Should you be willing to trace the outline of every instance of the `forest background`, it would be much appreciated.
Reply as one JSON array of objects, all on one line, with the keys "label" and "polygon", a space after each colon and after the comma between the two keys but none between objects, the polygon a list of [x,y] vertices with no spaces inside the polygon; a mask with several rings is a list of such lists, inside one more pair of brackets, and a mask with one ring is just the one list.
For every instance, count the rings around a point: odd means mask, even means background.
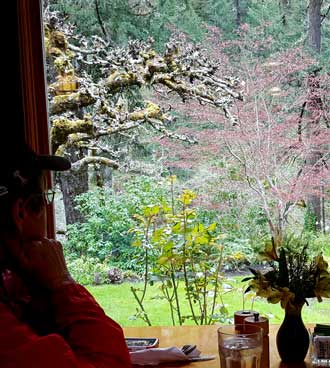
[{"label": "forest background", "polygon": [[[265,265],[258,256],[265,242],[272,237],[276,242],[292,232],[309,240],[311,252],[321,251],[330,256],[329,214],[330,78],[330,2],[317,0],[304,1],[202,0],[93,0],[44,1],[45,39],[52,147],[54,152],[68,156],[73,163],[72,171],[56,178],[62,198],[57,205],[58,233],[63,234],[71,272],[83,284],[96,284],[129,280],[143,280],[142,287],[132,287],[131,292],[138,306],[136,316],[150,324],[144,305],[147,286],[159,282],[162,299],[167,299],[180,324],[189,319],[202,324],[223,318],[225,313],[217,299],[229,285],[225,283],[223,272],[241,270],[252,264]],[[204,299],[199,313],[181,316],[175,282],[177,275],[184,283],[184,295],[192,304]],[[205,294],[212,295],[208,313]]]}]

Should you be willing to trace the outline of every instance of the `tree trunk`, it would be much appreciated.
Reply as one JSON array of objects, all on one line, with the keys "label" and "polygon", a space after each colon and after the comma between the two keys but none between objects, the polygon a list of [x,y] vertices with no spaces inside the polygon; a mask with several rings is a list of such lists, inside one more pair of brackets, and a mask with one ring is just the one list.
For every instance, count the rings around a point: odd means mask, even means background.
[{"label": "tree trunk", "polygon": [[312,49],[318,53],[320,53],[321,47],[321,6],[322,0],[310,0],[309,4],[308,13],[308,39],[309,45]]},{"label": "tree trunk", "polygon": [[[322,0],[309,0],[308,17],[308,39],[309,45],[315,52],[320,53],[321,45],[321,6]],[[308,128],[307,127],[308,134],[314,134],[317,132],[316,125],[320,125],[320,117],[313,117],[313,111],[322,109],[322,102],[318,95],[319,85],[311,75],[309,82],[310,94],[310,99],[307,104],[307,108],[311,117],[311,121]],[[316,229],[321,231],[321,196],[317,194],[312,194],[307,199],[307,208],[315,215],[316,221]],[[306,164],[315,168],[313,169],[316,173],[318,169],[317,161],[318,162],[322,156],[322,153],[312,147],[306,159]]]},{"label": "tree trunk", "polygon": [[[319,111],[323,108],[321,99],[319,95],[319,90],[320,86],[318,80],[312,75],[309,79],[309,98],[307,104],[307,109],[309,117],[309,121],[306,130],[309,137],[315,139],[317,142],[320,122],[320,116]],[[319,186],[313,189],[318,193],[308,196],[307,201],[307,207],[316,218],[316,230],[321,230],[321,225],[322,221],[321,216],[321,190]],[[322,163],[322,154],[319,149],[318,145],[315,146],[312,144],[308,153],[307,153],[305,162],[308,168],[317,175],[320,170]]]},{"label": "tree trunk", "polygon": [[[307,201],[307,208],[315,217],[316,222],[315,227],[317,231],[320,231],[322,226],[322,221],[321,200],[321,192],[320,188],[314,188],[315,190],[320,191],[320,194],[313,194],[308,196]],[[308,166],[312,166],[321,159],[321,155],[322,156],[320,152],[311,152],[308,156],[306,160],[306,163]],[[318,171],[318,167],[316,164],[314,171],[316,172]]]},{"label": "tree trunk", "polygon": [[234,4],[236,13],[236,24],[237,28],[239,28],[241,24],[241,7],[240,0],[234,0]]},{"label": "tree trunk", "polygon": [[323,184],[321,187],[322,198],[321,199],[321,210],[322,226],[322,230],[325,235],[326,231],[326,223],[325,206],[325,189]]},{"label": "tree trunk", "polygon": [[108,36],[103,23],[100,12],[99,4],[98,0],[94,0],[95,9],[98,22],[100,26],[104,37],[108,40]]},{"label": "tree trunk", "polygon": [[[65,211],[66,224],[80,223],[84,222],[84,218],[82,214],[75,208],[75,203],[74,201],[77,195],[87,192],[88,188],[88,166],[84,165],[79,171],[75,171],[71,170],[67,172],[60,173],[59,177],[60,185],[63,196],[64,205]],[[73,148],[70,155],[72,163],[83,157],[84,155],[81,151],[78,155]]]},{"label": "tree trunk", "polygon": [[287,16],[291,9],[291,0],[280,0],[279,5],[280,5],[280,9],[282,13],[282,15],[281,17],[283,26],[286,26],[287,24]]}]

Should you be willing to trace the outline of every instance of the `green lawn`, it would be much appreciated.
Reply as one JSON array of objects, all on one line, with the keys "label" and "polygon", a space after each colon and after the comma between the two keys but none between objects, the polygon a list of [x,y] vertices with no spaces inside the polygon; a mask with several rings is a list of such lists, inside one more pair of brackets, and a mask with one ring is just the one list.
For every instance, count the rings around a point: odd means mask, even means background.
[{"label": "green lawn", "polygon": [[[140,319],[135,320],[131,318],[135,313],[137,304],[130,290],[131,283],[124,283],[119,285],[88,286],[87,288],[100,304],[108,315],[124,327],[131,326],[143,326],[146,324]],[[153,325],[172,325],[168,306],[166,301],[150,298],[158,293],[157,286],[149,287],[150,292],[147,296],[145,307]],[[316,299],[309,300],[309,306],[303,306],[303,319],[305,323],[330,323],[330,299],[324,299],[322,303],[318,303]],[[263,299],[258,298],[254,303],[253,309],[268,317],[271,323],[281,323],[283,319],[284,313],[279,304],[270,304]],[[242,299],[242,292],[238,290],[226,293],[223,297],[223,301],[232,317],[234,312],[243,308]],[[245,309],[251,308],[251,303],[245,302]],[[232,281],[238,285],[240,284],[238,279]],[[187,323],[194,324],[187,321]]]}]

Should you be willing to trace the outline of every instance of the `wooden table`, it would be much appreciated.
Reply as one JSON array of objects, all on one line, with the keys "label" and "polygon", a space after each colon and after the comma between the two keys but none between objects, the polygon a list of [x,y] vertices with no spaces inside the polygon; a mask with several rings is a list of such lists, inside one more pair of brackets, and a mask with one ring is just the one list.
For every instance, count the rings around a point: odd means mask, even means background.
[{"label": "wooden table", "polygon": [[[215,355],[217,359],[208,361],[189,363],[191,368],[220,368],[217,343],[217,333],[218,325],[214,325],[210,326],[187,326],[165,327],[127,327],[123,329],[126,337],[159,337],[159,346],[164,347],[175,346],[180,347],[186,344],[196,344],[203,355]],[[304,364],[298,365],[289,364],[289,365],[281,363],[276,346],[276,334],[280,325],[270,325],[270,331],[269,335],[270,345],[270,368],[301,368],[309,368],[312,366],[307,355]],[[173,365],[166,364],[162,364],[162,367],[173,367]],[[313,328],[313,324],[305,327]]]}]

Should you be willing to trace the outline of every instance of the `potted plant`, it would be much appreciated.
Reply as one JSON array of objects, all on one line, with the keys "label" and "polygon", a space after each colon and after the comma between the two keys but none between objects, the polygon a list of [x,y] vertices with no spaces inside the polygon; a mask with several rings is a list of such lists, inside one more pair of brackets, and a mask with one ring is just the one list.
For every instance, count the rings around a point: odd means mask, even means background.
[{"label": "potted plant", "polygon": [[283,362],[302,362],[307,354],[309,343],[309,334],[303,323],[301,316],[301,311],[304,304],[308,304],[308,298],[316,298],[320,303],[323,297],[330,297],[330,277],[329,268],[321,253],[313,256],[310,254],[308,241],[298,237],[288,236],[281,241],[276,243],[273,239],[267,242],[264,249],[261,254],[262,258],[268,261],[270,267],[265,273],[251,268],[250,269],[254,276],[245,278],[243,281],[249,281],[249,285],[246,291],[254,290],[257,296],[265,297],[269,303],[280,303],[285,312],[285,316],[277,335],[277,347],[281,358]]}]

